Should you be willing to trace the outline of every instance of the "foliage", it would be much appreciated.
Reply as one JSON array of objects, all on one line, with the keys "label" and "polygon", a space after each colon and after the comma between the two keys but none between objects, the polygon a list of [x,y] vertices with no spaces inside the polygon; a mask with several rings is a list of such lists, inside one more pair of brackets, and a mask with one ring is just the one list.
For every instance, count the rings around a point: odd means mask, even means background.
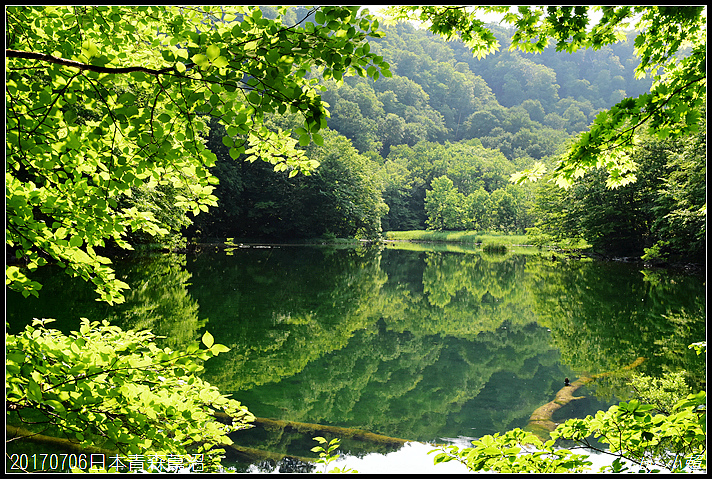
[{"label": "foliage", "polygon": [[689,349],[695,349],[697,356],[706,352],[706,341],[702,341],[704,342],[699,342],[693,343],[689,345]]},{"label": "foliage", "polygon": [[[219,141],[214,141],[221,135],[211,133],[208,146],[219,157],[212,173],[221,180],[215,192],[223,201],[215,208],[198,218],[188,234],[198,236],[281,240],[310,239],[330,234],[343,238],[353,237],[376,238],[381,234],[381,218],[388,209],[382,198],[381,187],[376,174],[379,165],[356,150],[348,139],[328,127],[320,131],[323,139],[322,145],[312,145],[305,149],[305,156],[320,166],[311,174],[289,178],[263,163],[247,163],[243,161],[234,161],[229,157],[228,148]],[[271,128],[292,123],[295,117],[281,116],[265,119]]]},{"label": "foliage", "polygon": [[438,231],[447,230],[454,230],[461,229],[463,225],[461,221],[461,213],[463,208],[464,196],[455,189],[452,181],[446,175],[433,179],[432,188],[426,192],[425,205],[425,209],[428,215],[427,223],[430,228]]},{"label": "foliage", "polygon": [[[324,141],[319,132],[326,124],[326,110],[310,72],[339,81],[351,72],[375,78],[389,73],[387,64],[369,48],[366,38],[379,36],[377,19],[358,14],[359,7],[318,7],[308,12],[314,21],[283,24],[281,18],[265,19],[258,7],[82,6],[16,6],[7,8],[6,93],[7,106],[6,139],[7,148],[6,197],[8,227],[7,245],[28,262],[29,271],[54,260],[69,272],[95,284],[101,300],[120,303],[126,284],[115,278],[108,258],[98,253],[108,240],[128,250],[127,233],[142,231],[153,236],[168,232],[151,211],[137,206],[122,207],[118,200],[135,188],[172,185],[189,191],[175,197],[177,206],[197,214],[217,204],[213,192],[215,179],[209,172],[217,157],[204,146],[206,118],[213,117],[228,128],[224,140],[233,159],[244,153],[251,162],[259,158],[272,163],[276,171],[309,172],[315,165],[296,147]],[[289,111],[304,118],[292,139],[287,132],[273,132],[263,126],[264,113]],[[35,295],[40,286],[13,265],[7,269],[7,284]]]},{"label": "foliage", "polygon": [[[329,83],[323,96],[332,105],[329,126],[347,136],[361,152],[371,151],[385,158],[398,145],[412,146],[421,141],[440,143],[480,139],[486,147],[500,150],[507,159],[530,158],[539,160],[555,153],[560,142],[569,137],[568,130],[581,131],[587,122],[593,119],[591,107],[571,98],[563,99],[555,98],[543,109],[540,92],[542,86],[551,90],[558,88],[554,68],[536,64],[528,59],[497,57],[493,64],[472,61],[471,54],[455,42],[446,43],[422,30],[417,30],[408,23],[385,28],[385,36],[372,42],[373,48],[392,64],[393,76],[373,82],[358,78],[348,78],[341,87]],[[515,91],[521,96],[526,95],[524,102],[508,92],[503,92],[497,87],[504,82],[500,74],[511,70],[517,78]],[[568,107],[584,116],[584,126],[576,128],[561,116]],[[614,60],[606,59],[602,68],[611,68],[624,60],[616,56]],[[546,122],[547,113],[557,114],[561,121]],[[534,77],[542,79],[528,88]]]},{"label": "foliage", "polygon": [[651,228],[654,234],[661,253],[670,260],[680,256],[693,258],[699,261],[704,257],[706,232],[706,119],[700,121],[701,131],[697,134],[684,137],[667,148],[666,167],[670,173],[662,181],[658,187],[652,210],[655,219]]},{"label": "foliage", "polygon": [[[470,195],[481,186],[488,193],[502,187],[511,173],[536,161],[546,162],[541,171],[554,167],[552,157],[560,151],[571,133],[584,131],[600,109],[612,106],[611,77],[631,80],[616,86],[627,94],[645,91],[644,80],[635,80],[628,65],[634,60],[632,43],[599,52],[578,53],[572,61],[570,54],[551,52],[538,56],[506,52],[476,61],[460,42],[446,42],[407,22],[385,27],[385,36],[372,42],[372,48],[389,61],[394,76],[373,82],[358,78],[349,78],[341,85],[328,84],[323,97],[332,105],[329,126],[349,138],[360,152],[385,157],[385,163],[381,173],[384,184],[383,198],[390,208],[383,220],[384,230],[425,229],[427,216],[424,210],[425,195],[435,177],[447,175],[464,195]],[[481,211],[487,207],[484,201],[472,201],[473,209],[464,220],[475,222],[467,228],[489,228]],[[520,219],[519,229],[531,225],[523,219],[530,214],[525,212]],[[498,37],[509,38],[510,33],[497,30]],[[610,73],[607,78],[595,76],[601,71]],[[589,84],[585,90],[577,82]]]},{"label": "foliage", "polygon": [[[572,145],[555,171],[557,183],[568,187],[588,169],[595,167],[606,168],[611,186],[620,186],[636,180],[632,172],[635,168],[627,156],[634,144],[636,131],[646,131],[662,139],[699,131],[699,106],[704,103],[706,87],[706,19],[704,6],[609,6],[605,7],[569,6],[520,6],[515,12],[506,6],[451,7],[447,6],[395,6],[386,10],[395,20],[410,19],[428,22],[429,30],[448,39],[457,36],[480,57],[499,49],[499,41],[477,16],[479,12],[500,14],[505,22],[516,28],[508,49],[542,53],[553,39],[556,51],[575,52],[579,49],[599,49],[627,38],[621,30],[633,22],[638,34],[633,42],[640,62],[634,71],[637,77],[651,76],[654,80],[650,93],[644,93],[635,98],[624,98],[609,110],[598,114],[589,131],[584,133]],[[526,171],[517,177],[518,181],[540,178],[540,173]],[[602,14],[596,24],[591,25],[591,13],[598,9]]]},{"label": "foliage", "polygon": [[[632,462],[644,472],[660,472],[662,467],[675,472],[682,472],[690,460],[701,458],[701,468],[706,469],[706,395],[704,391],[676,402],[671,414],[650,414],[655,406],[642,404],[635,400],[621,403],[584,419],[569,419],[550,434],[552,439],[543,444],[534,434],[516,428],[503,434],[487,435],[472,442],[474,447],[461,449],[453,444],[432,451],[437,453],[434,460],[435,464],[455,460],[462,462],[472,471],[512,473],[523,472],[583,472],[592,464],[586,455],[574,454],[567,449],[554,448],[555,440],[564,439],[577,442],[582,447],[610,454],[617,458],[608,466],[603,466],[600,472],[626,472]],[[591,435],[610,447],[607,451],[602,451],[588,439]]]},{"label": "foliage", "polygon": [[685,374],[682,372],[665,372],[662,378],[655,378],[637,373],[633,374],[630,380],[630,384],[634,391],[636,397],[641,403],[654,405],[657,411],[669,415],[676,403],[683,399],[691,392],[689,387],[685,382]]},{"label": "foliage", "polygon": [[[237,401],[225,397],[215,388],[196,376],[204,367],[198,363],[229,349],[215,342],[207,331],[201,340],[207,349],[200,349],[196,343],[182,353],[155,346],[155,336],[148,331],[124,331],[105,322],[101,324],[82,319],[79,330],[66,335],[45,326],[53,320],[36,320],[18,335],[6,335],[7,356],[6,398],[8,409],[8,422],[27,423],[58,434],[83,446],[96,446],[108,450],[116,450],[125,456],[154,452],[158,454],[204,454],[206,466],[211,468],[220,464],[221,445],[231,444],[228,433],[247,427],[253,416]],[[220,424],[212,415],[217,411],[224,412],[234,419],[231,424]]]},{"label": "foliage", "polygon": [[[338,459],[340,455],[334,453],[339,447],[339,439],[335,438],[328,442],[328,445],[326,439],[322,437],[314,437],[313,439],[321,444],[327,444],[326,449],[322,446],[316,446],[311,449],[312,452],[318,452],[320,457],[316,462],[324,465],[324,471],[317,471],[326,473],[329,465],[333,462]],[[334,473],[346,473],[348,472],[357,473],[358,471],[348,468],[342,468],[334,467],[333,469],[327,472]]]},{"label": "foliage", "polygon": [[521,232],[531,220],[527,215],[527,211],[530,206],[523,187],[508,185],[504,188],[496,189],[490,195],[481,187],[476,191],[466,196],[455,188],[453,181],[445,175],[433,179],[430,190],[426,191],[425,204],[425,210],[428,216],[426,223],[429,229],[438,231],[453,230],[481,229],[489,227],[502,232]]},{"label": "foliage", "polygon": [[400,241],[446,242],[463,244],[474,243],[484,243],[486,242],[499,243],[507,245],[520,245],[525,243],[526,239],[525,235],[499,234],[490,233],[479,231],[445,231],[423,230],[412,230],[410,231],[390,231],[385,234],[385,239]]},{"label": "foliage", "polygon": [[526,472],[545,473],[583,472],[592,463],[586,460],[589,456],[575,454],[568,450],[554,448],[554,440],[550,440],[544,443],[532,433],[517,428],[502,434],[486,435],[479,439],[471,442],[474,447],[463,448],[453,445],[446,446],[430,451],[430,453],[437,452],[434,459],[435,464],[456,460],[467,466],[470,471],[481,472],[520,473]]},{"label": "foliage", "polygon": [[531,227],[526,229],[526,240],[528,244],[540,247],[547,246],[553,243],[553,238],[550,234],[545,233],[538,227]]},{"label": "foliage", "polygon": [[297,188],[303,191],[302,197],[293,198],[297,203],[292,205],[303,212],[310,211],[306,216],[310,226],[303,228],[305,237],[308,230],[313,236],[328,232],[340,237],[375,238],[380,237],[382,231],[381,218],[389,209],[382,199],[381,188],[376,176],[378,165],[357,151],[347,139],[333,131],[326,131],[324,135],[325,141],[323,146],[313,146],[309,154],[320,162],[320,167],[315,174],[301,180],[302,185]]},{"label": "foliage", "polygon": [[609,446],[608,453],[617,457],[612,465],[604,468],[613,472],[622,472],[628,469],[624,461],[630,461],[645,472],[658,472],[663,468],[680,473],[685,467],[688,460],[695,458],[702,458],[702,468],[706,470],[706,393],[702,392],[688,396],[675,404],[670,414],[651,414],[656,406],[643,404],[634,399],[612,407],[607,411],[600,411],[594,416],[588,416],[584,419],[569,419],[552,433],[552,437],[576,441],[586,448],[600,450],[589,441],[590,435]]},{"label": "foliage", "polygon": [[190,194],[188,188],[178,188],[171,185],[160,185],[152,187],[145,184],[138,187],[132,187],[128,195],[118,201],[120,207],[134,208],[151,213],[157,222],[162,225],[166,231],[164,234],[152,236],[144,232],[127,232],[126,241],[137,249],[137,245],[147,245],[155,249],[163,249],[171,251],[186,247],[186,240],[181,234],[183,229],[192,223],[189,213],[189,209],[185,206],[181,206],[178,197],[185,197]]},{"label": "foliage", "polygon": [[[403,145],[393,148],[384,166],[385,200],[390,209],[383,221],[392,229],[418,229],[424,226],[437,230],[454,230],[495,228],[501,231],[511,232],[519,230],[529,222],[526,211],[529,206],[524,188],[506,183],[506,174],[514,169],[513,165],[498,151],[483,147],[478,140],[441,144],[422,141],[411,147]],[[422,224],[414,209],[425,213]]]},{"label": "foliage", "polygon": [[507,245],[501,242],[485,242],[482,246],[483,251],[487,253],[494,254],[507,254]]},{"label": "foliage", "polygon": [[657,242],[649,248],[644,248],[644,253],[640,258],[644,260],[653,264],[659,261],[664,263],[667,256],[664,251],[669,245],[670,241],[662,241],[662,240]]},{"label": "foliage", "polygon": [[583,177],[584,181],[566,190],[559,189],[549,182],[539,184],[536,193],[535,205],[536,226],[555,239],[566,237],[581,237],[593,246],[596,251],[608,255],[640,256],[652,262],[694,261],[701,262],[705,252],[706,216],[706,200],[704,176],[706,171],[706,131],[673,140],[661,140],[654,138],[640,138],[630,157],[639,167],[636,182],[614,189],[610,188],[608,175],[601,169],[589,171]]}]

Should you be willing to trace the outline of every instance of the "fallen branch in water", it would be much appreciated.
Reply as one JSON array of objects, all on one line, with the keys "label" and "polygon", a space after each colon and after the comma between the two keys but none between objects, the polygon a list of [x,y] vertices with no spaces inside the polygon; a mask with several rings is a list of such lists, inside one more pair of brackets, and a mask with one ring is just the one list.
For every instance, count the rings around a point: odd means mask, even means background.
[{"label": "fallen branch in water", "polygon": [[[363,430],[316,424],[260,418],[255,418],[252,424],[260,426],[268,430],[278,430],[291,429],[302,433],[314,435],[328,435],[341,438],[346,438],[398,448],[411,441],[372,433]],[[14,438],[36,442],[47,445],[57,447],[70,452],[78,452],[90,454],[103,454],[110,457],[118,452],[90,446],[82,447],[77,441],[38,434],[23,428],[7,425],[6,429],[7,433],[6,440],[10,440]],[[221,445],[231,449],[241,457],[253,462],[269,460],[278,461],[288,457],[304,462],[315,462],[318,457],[303,457],[240,446],[233,444],[231,445]],[[215,418],[223,422],[231,422],[232,418],[224,413],[214,413]]]},{"label": "fallen branch in water", "polygon": [[[276,420],[264,418],[255,418],[252,424],[259,425],[267,429],[292,429],[299,432],[320,435],[332,435],[341,439],[348,438],[356,440],[386,445],[393,446],[403,446],[405,443],[413,441],[376,434],[364,430],[324,425],[291,421]],[[214,416],[219,420],[232,420],[229,416],[223,413],[216,413]]]},{"label": "fallen branch in water", "polygon": [[229,445],[224,445],[223,447],[232,449],[243,462],[260,463],[267,461],[271,461],[278,462],[286,458],[294,459],[304,463],[313,463],[317,461],[318,457],[305,457],[288,454],[280,453],[259,449],[240,446],[233,444]]},{"label": "fallen branch in water", "polygon": [[[555,399],[544,405],[538,408],[533,412],[525,429],[537,435],[543,439],[548,439],[548,433],[556,429],[557,425],[551,419],[554,412],[572,401],[586,397],[584,396],[573,397],[574,392],[583,385],[590,383],[596,379],[613,374],[615,372],[608,372],[586,377],[582,377],[572,383],[561,388],[556,394]],[[646,359],[639,357],[627,366],[623,367],[619,371],[632,369],[640,365]]]}]

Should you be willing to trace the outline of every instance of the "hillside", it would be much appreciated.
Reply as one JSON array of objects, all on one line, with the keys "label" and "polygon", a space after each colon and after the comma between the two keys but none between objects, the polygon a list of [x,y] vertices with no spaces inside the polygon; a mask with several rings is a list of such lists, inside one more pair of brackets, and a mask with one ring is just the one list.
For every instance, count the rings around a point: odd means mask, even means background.
[{"label": "hillside", "polygon": [[[392,77],[373,80],[356,76],[346,78],[340,84],[333,80],[323,81],[322,99],[330,104],[328,127],[349,140],[353,150],[341,141],[333,152],[328,143],[320,148],[311,147],[310,154],[323,164],[314,176],[288,179],[271,172],[269,165],[233,163],[215,131],[209,147],[224,160],[217,165],[219,207],[197,218],[191,233],[222,237],[264,237],[282,239],[319,236],[326,233],[342,236],[373,235],[382,230],[421,229],[426,227],[425,197],[435,177],[448,176],[463,198],[477,192],[480,203],[491,213],[490,217],[459,221],[457,228],[485,228],[520,231],[535,224],[532,212],[533,192],[507,184],[511,173],[536,161],[554,162],[553,157],[571,135],[585,130],[599,111],[612,105],[624,95],[635,95],[649,87],[649,82],[634,80],[631,71],[635,64],[631,42],[605,49],[572,55],[550,51],[538,56],[506,51],[506,40],[498,53],[479,60],[457,40],[449,42],[404,22],[385,28],[385,38],[370,41],[371,49],[391,64]],[[273,118],[274,125],[285,129],[299,126],[288,116]],[[496,33],[506,39],[507,32],[493,26]]]}]

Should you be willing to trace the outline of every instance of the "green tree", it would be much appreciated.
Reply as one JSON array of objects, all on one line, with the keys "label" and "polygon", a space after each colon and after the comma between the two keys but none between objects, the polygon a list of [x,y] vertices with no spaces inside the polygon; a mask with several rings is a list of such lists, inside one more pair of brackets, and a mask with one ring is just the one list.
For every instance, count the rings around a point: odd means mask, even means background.
[{"label": "green tree", "polygon": [[367,118],[362,115],[358,104],[347,100],[339,99],[331,110],[331,117],[329,121],[330,127],[338,131],[348,138],[351,139],[360,151],[366,151],[381,148],[376,146],[376,135],[377,125],[375,121]]},{"label": "green tree", "polygon": [[[329,128],[321,130],[322,145],[312,145],[305,149],[305,157],[321,165],[311,175],[301,175],[290,178],[280,172],[275,172],[264,162],[252,163],[232,160],[225,145],[214,140],[217,135],[211,134],[208,146],[219,157],[213,172],[220,181],[215,193],[226,201],[197,218],[191,234],[202,237],[233,237],[276,240],[311,239],[326,234],[334,234],[340,237],[378,237],[381,232],[381,219],[388,209],[382,199],[381,184],[377,177],[378,164],[358,152],[348,138]],[[282,115],[267,118],[265,123],[275,130],[296,120],[294,116]]]},{"label": "green tree", "polygon": [[455,230],[462,229],[464,212],[464,197],[454,186],[453,182],[446,176],[441,176],[433,180],[431,185],[432,189],[427,191],[425,201],[425,209],[428,215],[427,224],[429,228],[440,231],[445,230]]},{"label": "green tree", "polygon": [[671,171],[658,188],[653,208],[654,219],[651,229],[657,243],[662,246],[664,258],[684,257],[702,262],[706,247],[706,120],[703,120],[701,130],[698,134],[682,138],[675,149],[670,152],[666,165]]},{"label": "green tree", "polygon": [[[122,248],[131,249],[125,237],[132,230],[154,235],[168,232],[151,210],[119,205],[118,198],[134,188],[174,185],[188,190],[175,198],[175,204],[197,214],[216,204],[213,175],[209,171],[217,159],[204,145],[207,118],[215,118],[228,129],[224,141],[234,159],[244,153],[249,160],[262,159],[273,163],[276,171],[308,172],[315,167],[287,132],[274,132],[263,126],[264,113],[301,113],[304,123],[295,131],[300,145],[324,141],[318,132],[326,123],[326,110],[310,72],[339,81],[351,73],[375,78],[389,75],[388,65],[369,48],[366,38],[379,36],[377,20],[358,14],[359,7],[319,7],[308,11],[314,21],[283,23],[280,17],[268,20],[257,7],[44,6],[7,8],[6,42],[6,189],[7,243],[18,257],[24,257],[30,271],[51,261],[95,284],[101,300],[118,303],[126,284],[115,278],[108,258],[99,253],[109,240]],[[29,296],[41,287],[15,265],[7,268],[7,284]],[[84,108],[93,113],[92,119],[79,116]]]},{"label": "green tree", "polygon": [[320,146],[313,145],[308,152],[309,157],[319,162],[321,166],[313,175],[299,179],[296,196],[292,198],[300,207],[295,208],[305,216],[305,226],[302,230],[302,236],[330,233],[343,237],[378,238],[382,233],[381,219],[389,209],[382,199],[381,186],[377,179],[376,173],[378,165],[357,151],[348,139],[334,131],[326,130],[324,134],[324,144]]},{"label": "green tree", "polygon": [[[580,205],[572,200],[572,195],[579,190],[585,189],[584,185],[575,185],[567,190],[562,189],[555,185],[553,181],[541,181],[536,184],[533,210],[534,210],[536,234],[542,234],[540,241],[546,242],[551,241],[555,242],[568,238],[583,238],[584,234],[580,226]],[[549,173],[542,178],[549,179],[554,175]]]},{"label": "green tree", "polygon": [[408,166],[408,161],[406,157],[393,155],[392,159],[386,161],[380,173],[383,185],[383,198],[388,206],[388,212],[383,219],[383,227],[385,231],[419,229],[425,220],[420,217],[425,214],[422,206],[413,195],[414,180]]},{"label": "green tree", "polygon": [[445,176],[451,180],[456,191],[463,196],[458,207],[460,219],[458,225],[452,227],[459,229],[471,227],[472,219],[464,198],[482,187],[488,193],[508,185],[507,177],[515,168],[500,151],[483,147],[478,139],[441,144],[425,141],[421,141],[411,147],[404,145],[394,147],[384,165],[383,172],[385,179],[384,199],[390,208],[386,221],[390,229],[413,229],[423,228],[426,224],[425,200],[428,189],[432,189],[435,178]]},{"label": "green tree", "polygon": [[[635,69],[636,77],[652,76],[653,82],[650,92],[641,94],[636,98],[625,98],[610,109],[599,113],[588,131],[580,135],[567,151],[555,172],[556,180],[563,186],[568,186],[587,169],[601,166],[609,172],[613,186],[633,181],[630,174],[634,169],[628,157],[637,132],[645,131],[659,138],[676,137],[699,130],[699,106],[705,102],[706,88],[706,15],[704,6],[610,6],[606,7],[568,6],[520,6],[513,12],[506,6],[451,7],[447,6],[394,6],[385,11],[395,20],[417,20],[428,23],[430,31],[449,39],[458,36],[479,58],[495,51],[501,46],[490,29],[477,17],[478,13],[494,13],[502,15],[502,21],[515,27],[508,50],[541,53],[554,40],[556,51],[575,52],[581,48],[597,50],[625,39],[624,29],[633,22],[638,33],[633,43],[640,62]],[[519,173],[514,179],[519,180],[540,178],[543,168]],[[602,15],[596,23],[591,22],[593,11]]]},{"label": "green tree", "polygon": [[602,170],[589,171],[583,177],[584,181],[566,190],[560,190],[551,183],[538,184],[536,202],[537,226],[556,239],[582,237],[599,252],[608,255],[642,256],[651,262],[682,261],[701,262],[705,252],[706,214],[706,198],[704,177],[706,170],[706,132],[675,139],[640,138],[639,143],[631,153],[631,159],[640,166],[635,182],[615,189],[610,189],[610,177]]},{"label": "green tree", "polygon": [[388,113],[378,124],[378,129],[381,133],[382,143],[381,155],[385,158],[389,154],[392,146],[402,144],[406,133],[406,123],[404,119],[392,113]]},{"label": "green tree", "polygon": [[493,209],[489,193],[482,187],[467,196],[468,218],[470,222],[470,227],[475,230],[486,230],[491,226]]},{"label": "green tree", "polygon": [[493,214],[493,222],[496,229],[503,231],[509,231],[515,228],[517,209],[516,199],[511,193],[505,189],[498,189],[493,192],[490,198],[494,209]]},{"label": "green tree", "polygon": [[529,227],[532,222],[529,211],[531,207],[531,201],[528,197],[528,192],[522,188],[512,185],[507,185],[506,187],[494,191],[490,196],[490,200],[492,207],[492,226],[504,232],[523,232],[525,228]]}]

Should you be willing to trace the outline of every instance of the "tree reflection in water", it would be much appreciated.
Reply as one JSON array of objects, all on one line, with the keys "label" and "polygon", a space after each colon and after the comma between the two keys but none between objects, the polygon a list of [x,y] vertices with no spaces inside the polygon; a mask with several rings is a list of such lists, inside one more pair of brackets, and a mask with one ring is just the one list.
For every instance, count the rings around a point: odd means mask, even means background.
[{"label": "tree reflection in water", "polygon": [[[58,329],[72,331],[82,316],[94,320],[107,319],[124,328],[151,328],[176,350],[198,340],[206,328],[232,350],[208,361],[203,377],[248,406],[255,416],[360,429],[407,440],[440,441],[444,438],[475,437],[525,426],[533,411],[551,400],[565,377],[575,378],[619,369],[640,356],[647,358],[639,371],[654,376],[664,371],[689,370],[690,380],[705,383],[705,374],[686,345],[700,340],[705,326],[705,292],[702,278],[663,271],[640,271],[633,266],[585,261],[551,261],[540,257],[535,249],[523,254],[489,255],[476,250],[438,248],[407,245],[409,249],[308,247],[244,248],[231,255],[205,252],[197,256],[161,255],[149,260],[117,262],[117,275],[133,288],[124,304],[111,309],[94,301],[91,288],[47,267],[41,297],[25,299],[8,292],[7,315],[11,331],[20,329],[34,317],[56,317]],[[238,432],[234,439],[238,445],[299,457],[314,457],[311,431],[255,430]],[[570,414],[587,415],[627,396],[624,377],[613,375],[589,385],[586,406],[571,407]],[[341,452],[362,456],[368,452],[389,453],[383,445],[343,439]],[[287,460],[273,466],[296,472],[309,469],[310,464]]]}]

